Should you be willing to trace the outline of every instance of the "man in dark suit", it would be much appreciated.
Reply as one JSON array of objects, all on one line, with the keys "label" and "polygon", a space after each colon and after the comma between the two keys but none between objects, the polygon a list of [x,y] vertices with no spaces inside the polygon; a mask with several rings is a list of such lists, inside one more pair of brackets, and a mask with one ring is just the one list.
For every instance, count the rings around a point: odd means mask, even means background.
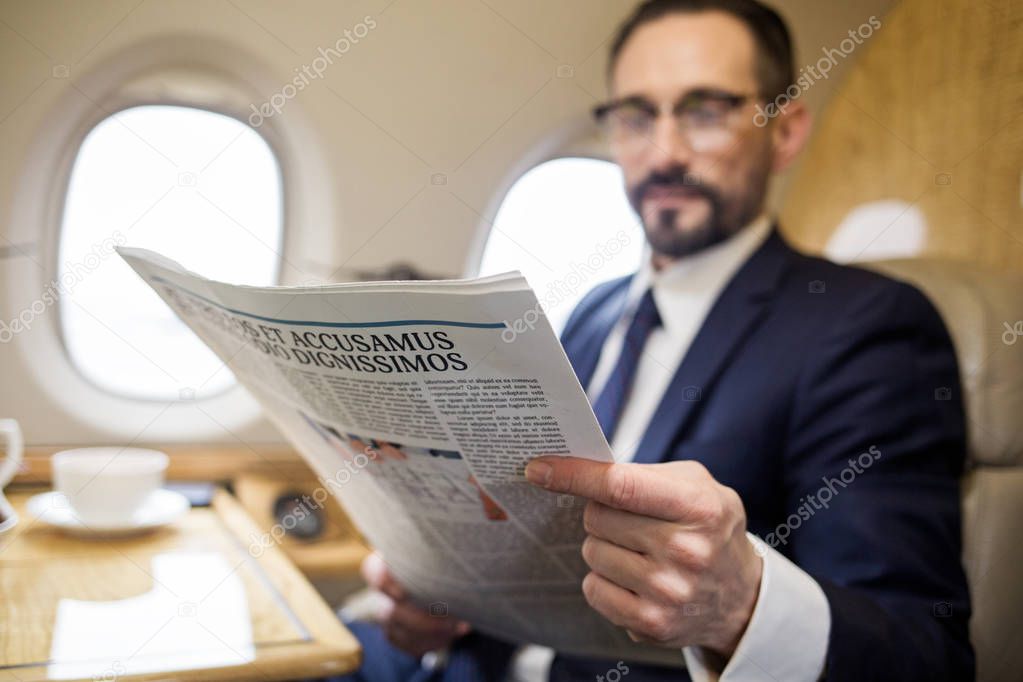
[{"label": "man in dark suit", "polygon": [[[680,650],[689,670],[627,663],[629,680],[815,680],[972,680],[973,654],[968,638],[969,598],[961,563],[958,477],[965,457],[964,423],[955,353],[941,319],[924,296],[906,283],[799,254],[787,245],[764,211],[769,176],[791,164],[809,135],[809,115],[796,96],[778,99],[795,80],[789,34],[778,15],[754,0],[650,0],[636,10],[611,46],[610,102],[597,109],[651,250],[638,274],[599,286],[574,310],[562,341],[617,459],[614,465],[551,456],[531,461],[526,478],[545,489],[587,497],[584,594],[593,608],[637,638]],[[450,646],[448,667],[427,673],[412,659],[382,663],[373,645],[367,648],[368,669],[454,679],[499,679],[524,662],[511,646],[469,631],[468,625],[424,616],[408,600],[376,559],[366,566],[369,579],[393,599],[383,630],[394,644],[413,653]],[[603,679],[615,662],[556,655],[548,665],[551,680]]]}]

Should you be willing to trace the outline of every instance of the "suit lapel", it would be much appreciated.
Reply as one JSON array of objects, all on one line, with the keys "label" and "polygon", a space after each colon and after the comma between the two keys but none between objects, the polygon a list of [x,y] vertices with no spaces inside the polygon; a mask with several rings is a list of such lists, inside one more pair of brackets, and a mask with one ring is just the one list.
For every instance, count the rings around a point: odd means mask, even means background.
[{"label": "suit lapel", "polygon": [[635,462],[650,463],[664,461],[672,442],[698,412],[720,373],[735,356],[738,349],[765,317],[791,252],[775,228],[761,246],[738,271],[717,299],[683,359],[652,418],[636,452]]}]

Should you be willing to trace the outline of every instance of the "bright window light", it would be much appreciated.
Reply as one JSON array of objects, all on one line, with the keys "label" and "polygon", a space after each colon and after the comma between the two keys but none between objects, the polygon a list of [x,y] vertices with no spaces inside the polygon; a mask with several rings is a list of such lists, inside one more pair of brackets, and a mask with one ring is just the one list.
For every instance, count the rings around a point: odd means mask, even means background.
[{"label": "bright window light", "polygon": [[607,161],[584,158],[562,158],[543,163],[527,172],[512,186],[498,211],[481,259],[480,276],[520,269],[533,288],[555,330],[560,330],[578,301],[597,284],[635,271],[639,266],[644,244],[642,229],[624,194],[621,172],[617,165]]},{"label": "bright window light", "polygon": [[73,364],[92,383],[110,392],[137,399],[161,400],[198,399],[221,392],[235,382],[232,374],[110,247],[115,244],[154,249],[204,276],[241,284],[268,285],[277,283],[282,244],[282,185],[277,159],[264,139],[249,126],[230,117],[204,110],[177,106],[140,106],[118,112],[100,122],[86,135],[71,172],[59,245],[60,316],[65,344]]}]

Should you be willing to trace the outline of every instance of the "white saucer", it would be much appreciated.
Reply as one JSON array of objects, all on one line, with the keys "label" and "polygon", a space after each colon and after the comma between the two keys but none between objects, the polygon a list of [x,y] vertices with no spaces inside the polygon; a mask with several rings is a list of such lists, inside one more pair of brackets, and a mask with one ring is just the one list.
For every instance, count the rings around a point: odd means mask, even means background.
[{"label": "white saucer", "polygon": [[136,534],[163,526],[173,522],[185,514],[191,508],[188,499],[180,493],[164,489],[156,489],[133,515],[131,519],[119,524],[87,524],[80,520],[62,493],[54,491],[36,495],[27,500],[26,507],[29,515],[41,521],[73,534],[83,536],[108,536]]}]

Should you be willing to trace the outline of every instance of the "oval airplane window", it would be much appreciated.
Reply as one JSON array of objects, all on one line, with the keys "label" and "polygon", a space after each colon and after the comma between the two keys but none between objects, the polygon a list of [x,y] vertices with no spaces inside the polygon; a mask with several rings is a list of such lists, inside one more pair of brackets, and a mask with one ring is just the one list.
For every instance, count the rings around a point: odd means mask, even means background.
[{"label": "oval airplane window", "polygon": [[205,276],[249,285],[269,285],[277,283],[283,242],[282,185],[277,159],[265,140],[251,127],[233,118],[205,110],[180,106],[146,105],[123,110],[102,120],[85,137],[71,171],[59,244],[60,317],[64,342],[73,365],[95,385],[120,396],[152,400],[189,400],[211,396],[235,384],[234,376],[112,249],[116,244],[153,249]]},{"label": "oval airplane window", "polygon": [[540,164],[527,172],[515,182],[500,205],[483,251],[479,275],[488,275],[518,269],[529,281],[555,330],[559,331],[580,299],[597,284],[638,270],[645,243],[641,227],[625,196],[621,171],[615,163],[591,158],[560,158]]}]

